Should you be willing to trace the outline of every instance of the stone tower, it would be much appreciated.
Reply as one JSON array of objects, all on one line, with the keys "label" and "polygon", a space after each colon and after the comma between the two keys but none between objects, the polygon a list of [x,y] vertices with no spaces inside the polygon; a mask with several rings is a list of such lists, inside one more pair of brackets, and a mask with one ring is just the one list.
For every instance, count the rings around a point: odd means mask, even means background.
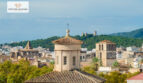
[{"label": "stone tower", "polygon": [[30,41],[28,41],[24,49],[32,49],[32,47]]},{"label": "stone tower", "polygon": [[87,33],[85,32],[84,34],[86,38],[87,34]]},{"label": "stone tower", "polygon": [[97,31],[94,31],[93,36],[96,36],[97,35]]},{"label": "stone tower", "polygon": [[66,32],[66,36],[63,38],[61,38],[57,40],[53,41],[53,42],[55,45],[55,50],[54,48],[55,54],[55,65],[54,70],[57,71],[63,71],[67,70],[70,71],[68,70],[79,69],[80,67],[80,53],[81,45],[83,42],[79,40],[75,39],[71,37],[70,38],[69,32],[71,31],[67,30]]},{"label": "stone tower", "polygon": [[101,61],[100,64],[105,67],[109,67],[113,65],[112,64],[116,61],[116,44],[108,40],[104,40],[98,43],[96,43],[96,55],[100,60]]},{"label": "stone tower", "polygon": [[82,32],[81,36],[84,36],[84,33]]}]

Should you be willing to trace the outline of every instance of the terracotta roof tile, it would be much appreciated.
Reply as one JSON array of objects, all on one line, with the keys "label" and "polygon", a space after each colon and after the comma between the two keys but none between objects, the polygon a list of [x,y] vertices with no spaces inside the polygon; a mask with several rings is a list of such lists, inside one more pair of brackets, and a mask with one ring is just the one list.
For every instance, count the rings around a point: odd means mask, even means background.
[{"label": "terracotta roof tile", "polygon": [[105,43],[116,44],[108,40],[104,40],[99,42],[100,43]]},{"label": "terracotta roof tile", "polygon": [[143,73],[141,73],[128,79],[126,80],[143,80]]},{"label": "terracotta roof tile", "polygon": [[83,42],[74,38],[70,37],[71,36],[66,36],[66,37],[58,39],[58,40],[53,41],[53,43],[58,44],[82,44]]},{"label": "terracotta roof tile", "polygon": [[83,72],[75,70],[73,71],[69,71],[57,72],[55,71],[48,74],[46,74],[42,76],[36,78],[26,81],[26,83],[52,83],[50,82],[55,83],[103,83],[106,81],[104,79],[96,76],[94,76],[90,74]]}]

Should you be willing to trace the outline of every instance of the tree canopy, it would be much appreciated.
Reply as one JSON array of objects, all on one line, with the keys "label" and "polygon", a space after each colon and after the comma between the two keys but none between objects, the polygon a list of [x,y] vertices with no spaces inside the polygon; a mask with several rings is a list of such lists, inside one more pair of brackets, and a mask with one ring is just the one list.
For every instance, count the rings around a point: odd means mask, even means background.
[{"label": "tree canopy", "polygon": [[106,78],[106,82],[104,83],[127,83],[126,79],[127,81],[127,78],[129,78],[138,74],[139,74],[139,72],[131,73],[121,73],[118,71],[114,71],[107,73],[100,72],[100,74],[98,71],[98,73],[92,68],[94,67],[88,66],[83,68],[82,67],[82,71],[89,73],[93,75],[96,75],[104,78],[105,80]]},{"label": "tree canopy", "polygon": [[116,61],[111,65],[114,67],[119,67],[119,63]]},{"label": "tree canopy", "polygon": [[[142,45],[143,41],[143,39],[131,38],[117,36],[101,35],[94,36],[91,34],[87,34],[87,36],[82,36],[76,35],[78,36],[72,36],[75,38],[80,40],[84,42],[82,45],[83,48],[85,48],[85,47],[89,49],[87,50],[90,50],[94,48],[95,48],[95,44],[100,41],[105,40],[109,40],[117,44],[118,48],[120,46],[128,47],[126,46],[135,46],[140,47]],[[45,38],[47,39],[42,39],[34,40],[30,41],[32,46],[32,47],[36,47],[40,46],[44,48],[50,48],[50,50],[53,50],[54,48],[54,43],[53,45],[52,41],[57,39],[62,37],[53,36],[55,37]],[[5,45],[9,45],[13,47],[16,46],[21,46],[25,47],[25,46],[27,42],[28,41],[20,41],[22,42],[12,43],[5,43]]]},{"label": "tree canopy", "polygon": [[32,78],[36,78],[35,77],[43,75],[43,74],[51,72],[53,69],[53,65],[49,66],[50,67],[45,66],[41,68],[39,68],[35,66],[31,66],[28,61],[20,60],[22,61],[18,61],[20,62],[18,63],[13,64],[12,62],[8,61],[5,62],[0,64],[0,83],[24,83],[25,80],[28,80]]}]

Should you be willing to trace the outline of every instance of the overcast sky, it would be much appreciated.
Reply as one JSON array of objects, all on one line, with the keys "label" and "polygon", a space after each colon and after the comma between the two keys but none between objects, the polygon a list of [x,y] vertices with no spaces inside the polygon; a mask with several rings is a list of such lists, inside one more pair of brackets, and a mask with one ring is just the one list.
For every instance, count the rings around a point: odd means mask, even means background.
[{"label": "overcast sky", "polygon": [[3,43],[13,41],[30,40],[42,38],[45,38],[53,36],[61,36],[65,35],[65,30],[67,29],[67,25],[65,24],[69,23],[70,24],[69,28],[71,32],[70,34],[73,35],[77,35],[82,33],[83,32],[93,33],[94,29],[95,30],[100,34],[107,34],[119,32],[124,32],[129,31],[143,27],[143,0],[29,0],[30,6],[30,13],[28,14],[11,14],[7,13],[6,8],[6,0],[0,0],[0,43]]}]

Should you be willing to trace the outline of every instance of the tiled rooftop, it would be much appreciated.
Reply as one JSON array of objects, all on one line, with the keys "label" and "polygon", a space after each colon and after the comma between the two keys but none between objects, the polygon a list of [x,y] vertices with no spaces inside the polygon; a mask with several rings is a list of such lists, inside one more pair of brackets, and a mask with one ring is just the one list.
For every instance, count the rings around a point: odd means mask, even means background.
[{"label": "tiled rooftop", "polygon": [[141,73],[128,79],[126,80],[143,80],[143,73]]},{"label": "tiled rooftop", "polygon": [[82,44],[83,42],[74,38],[73,38],[69,36],[67,37],[61,38],[57,40],[53,41],[53,43],[58,44]]},{"label": "tiled rooftop", "polygon": [[92,75],[87,73],[75,70],[73,71],[69,71],[57,72],[55,71],[48,74],[46,74],[42,76],[36,78],[26,81],[26,83],[103,83],[106,81],[104,79],[97,76]]},{"label": "tiled rooftop", "polygon": [[104,40],[98,43],[105,43],[114,44],[116,44],[108,40]]}]

